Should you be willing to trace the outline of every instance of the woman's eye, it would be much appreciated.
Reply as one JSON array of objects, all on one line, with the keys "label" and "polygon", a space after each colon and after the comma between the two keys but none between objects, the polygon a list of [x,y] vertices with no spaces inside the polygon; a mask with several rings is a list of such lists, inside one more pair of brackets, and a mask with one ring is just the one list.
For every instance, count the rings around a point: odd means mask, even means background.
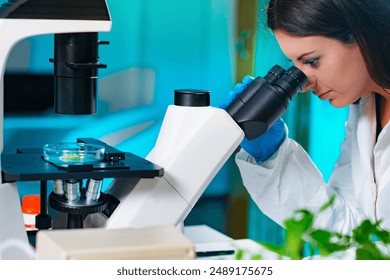
[{"label": "woman's eye", "polygon": [[319,58],[314,58],[312,59],[308,59],[303,61],[303,64],[310,65],[312,67],[317,67],[319,62]]}]

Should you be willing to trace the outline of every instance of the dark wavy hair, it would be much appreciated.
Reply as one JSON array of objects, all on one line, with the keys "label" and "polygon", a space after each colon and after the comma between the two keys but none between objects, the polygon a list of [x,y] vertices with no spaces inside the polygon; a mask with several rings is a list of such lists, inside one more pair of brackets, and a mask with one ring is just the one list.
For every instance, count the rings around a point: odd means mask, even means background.
[{"label": "dark wavy hair", "polygon": [[293,36],[324,36],[338,40],[343,43],[348,44],[356,42],[363,56],[368,71],[372,79],[380,86],[384,88],[390,88],[390,0],[270,0],[267,11],[267,21],[268,27],[272,30],[281,30]]}]

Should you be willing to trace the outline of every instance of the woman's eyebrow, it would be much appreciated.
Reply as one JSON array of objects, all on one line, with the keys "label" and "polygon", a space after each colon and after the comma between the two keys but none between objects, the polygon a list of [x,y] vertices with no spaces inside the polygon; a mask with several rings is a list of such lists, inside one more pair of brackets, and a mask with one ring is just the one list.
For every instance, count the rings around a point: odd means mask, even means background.
[{"label": "woman's eyebrow", "polygon": [[313,51],[311,52],[305,53],[301,55],[296,59],[299,61],[303,59],[303,57],[304,57],[313,53],[315,53],[315,51]]}]

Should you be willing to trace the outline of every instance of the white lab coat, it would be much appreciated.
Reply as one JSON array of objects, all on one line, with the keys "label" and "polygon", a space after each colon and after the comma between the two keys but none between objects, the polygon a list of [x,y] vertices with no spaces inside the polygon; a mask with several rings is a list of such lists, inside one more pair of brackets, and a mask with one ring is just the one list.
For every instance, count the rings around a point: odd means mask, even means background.
[{"label": "white lab coat", "polygon": [[361,99],[359,104],[351,105],[346,126],[346,137],[341,147],[341,153],[327,185],[324,181],[322,175],[301,146],[292,139],[286,138],[277,152],[268,160],[260,164],[256,164],[253,158],[242,149],[236,156],[236,162],[239,167],[244,184],[253,200],[264,213],[279,224],[283,226],[283,221],[293,215],[294,210],[305,208],[316,212],[333,194],[337,195],[336,201],[330,209],[322,213],[315,222],[315,226],[344,233],[349,233],[366,218],[373,220],[382,220],[382,225],[385,229],[390,230],[390,131],[389,124],[382,130],[376,142],[376,125],[375,94],[367,93]]}]

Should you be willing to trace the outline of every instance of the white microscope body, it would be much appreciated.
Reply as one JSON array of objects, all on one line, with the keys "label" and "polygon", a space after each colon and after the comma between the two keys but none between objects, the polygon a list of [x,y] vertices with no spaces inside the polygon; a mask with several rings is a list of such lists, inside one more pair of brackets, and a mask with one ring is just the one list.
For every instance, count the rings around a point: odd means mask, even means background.
[{"label": "white microscope body", "polygon": [[208,106],[197,107],[170,105],[167,111],[155,146],[146,159],[165,168],[163,177],[159,177],[147,179],[123,178],[114,180],[108,188],[107,192],[119,199],[120,203],[111,216],[106,220],[104,225],[108,228],[129,227],[139,227],[168,224],[179,225],[192,209],[206,188],[243,139],[244,133],[228,114],[225,110]]}]

